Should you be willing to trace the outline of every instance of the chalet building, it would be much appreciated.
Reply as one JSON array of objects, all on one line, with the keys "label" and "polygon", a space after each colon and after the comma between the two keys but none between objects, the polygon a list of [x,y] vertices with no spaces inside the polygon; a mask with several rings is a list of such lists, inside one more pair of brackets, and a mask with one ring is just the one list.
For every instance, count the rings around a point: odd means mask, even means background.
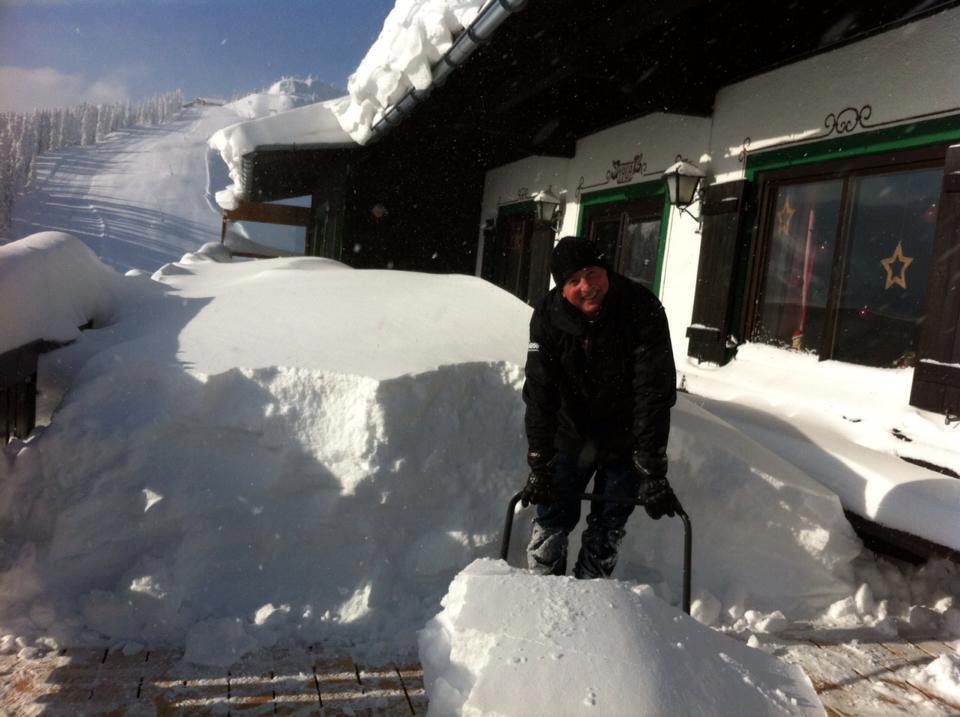
[{"label": "chalet building", "polygon": [[[960,8],[956,2],[749,3],[696,0],[639,4],[632,0],[492,2],[434,70],[443,69],[443,81],[397,102],[367,145],[258,146],[244,157],[243,200],[228,222],[280,198],[309,196],[309,207],[294,213],[305,231],[304,252],[338,258],[351,265],[479,274],[532,304],[549,289],[548,255],[557,236],[578,233],[597,241],[617,269],[656,292],[668,311],[677,354],[723,367],[744,342],[760,342],[858,366],[914,368],[911,405],[953,417],[960,414],[960,35]],[[703,175],[693,204],[680,209],[667,199],[663,172],[680,161]]]}]

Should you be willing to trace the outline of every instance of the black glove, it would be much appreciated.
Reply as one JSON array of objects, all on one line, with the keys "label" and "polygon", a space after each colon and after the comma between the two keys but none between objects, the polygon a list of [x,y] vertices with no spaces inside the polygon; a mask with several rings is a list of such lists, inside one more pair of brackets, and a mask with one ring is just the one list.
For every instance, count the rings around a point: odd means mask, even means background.
[{"label": "black glove", "polygon": [[554,456],[546,456],[540,452],[530,451],[527,457],[531,470],[526,483],[521,493],[521,506],[526,507],[531,503],[536,505],[553,503],[556,498],[553,485],[553,473],[556,460]]},{"label": "black glove", "polygon": [[[640,482],[640,488],[638,498],[650,518],[657,520],[664,516],[673,517],[683,510],[666,477],[666,458],[663,456],[654,461],[644,461],[638,454],[634,454],[633,463]],[[657,472],[651,472],[651,462],[653,469]]]}]

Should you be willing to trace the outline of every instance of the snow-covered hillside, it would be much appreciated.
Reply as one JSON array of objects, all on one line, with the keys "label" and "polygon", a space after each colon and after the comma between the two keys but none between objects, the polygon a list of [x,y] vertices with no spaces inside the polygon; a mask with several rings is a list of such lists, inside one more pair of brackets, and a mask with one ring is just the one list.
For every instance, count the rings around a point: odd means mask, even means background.
[{"label": "snow-covered hillside", "polygon": [[151,272],[210,241],[220,241],[221,210],[214,200],[215,193],[230,183],[227,168],[217,152],[207,147],[208,139],[219,130],[243,119],[266,116],[342,94],[337,88],[313,78],[282,78],[263,93],[253,93],[225,106],[199,104],[183,109],[171,123],[148,127],[132,127],[109,135],[104,143],[60,149],[38,157],[33,189],[15,201],[11,234],[15,239],[46,230],[66,230],[81,238],[106,264],[120,271],[138,269]]},{"label": "snow-covered hillside", "polygon": [[207,150],[206,141],[219,128],[237,121],[237,115],[227,107],[198,106],[182,110],[178,118],[165,125],[129,128],[110,135],[102,144],[66,148],[38,157],[34,189],[16,200],[12,230],[15,239],[45,230],[66,230],[81,238],[107,265],[122,272],[133,268],[152,271],[209,241],[219,241],[221,213],[211,193],[227,182],[226,169],[216,154]]},{"label": "snow-covered hillside", "polygon": [[305,78],[285,77],[271,85],[267,90],[249,94],[226,105],[241,118],[254,119],[342,96],[346,91],[311,76]]}]

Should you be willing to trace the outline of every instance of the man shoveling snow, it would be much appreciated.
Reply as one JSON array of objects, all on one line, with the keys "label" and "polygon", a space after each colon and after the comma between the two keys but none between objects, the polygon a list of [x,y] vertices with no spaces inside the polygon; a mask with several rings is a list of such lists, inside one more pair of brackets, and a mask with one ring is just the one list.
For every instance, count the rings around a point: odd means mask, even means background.
[{"label": "man shoveling snow", "polygon": [[[580,495],[593,476],[595,492],[611,498],[640,499],[650,517],[674,516],[681,507],[666,478],[670,408],[676,403],[675,370],[665,310],[647,288],[609,270],[604,257],[598,255],[596,243],[581,237],[564,237],[554,249],[550,263],[555,285],[532,315],[523,398],[526,405],[525,424],[529,448],[528,457],[531,472],[523,492],[523,504],[538,504],[528,551],[528,567],[544,574],[562,575],[566,571],[568,539],[580,518]],[[625,525],[635,506],[627,503],[597,501],[591,509],[573,574],[579,578],[609,577],[616,564]]]}]

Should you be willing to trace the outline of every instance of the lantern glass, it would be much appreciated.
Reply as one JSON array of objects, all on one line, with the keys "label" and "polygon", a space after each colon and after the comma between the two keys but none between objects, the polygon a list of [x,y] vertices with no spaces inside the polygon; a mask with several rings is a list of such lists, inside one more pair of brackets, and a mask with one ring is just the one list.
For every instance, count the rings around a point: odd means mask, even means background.
[{"label": "lantern glass", "polygon": [[695,201],[698,186],[705,173],[697,167],[685,161],[679,161],[663,172],[663,178],[667,186],[667,190],[670,203],[679,208],[685,208]]},{"label": "lantern glass", "polygon": [[678,174],[676,177],[676,197],[671,197],[671,201],[678,206],[689,206],[694,200],[696,190],[701,178],[701,177]]},{"label": "lantern glass", "polygon": [[538,192],[533,198],[537,220],[544,222],[552,222],[560,203],[560,200],[548,190]]}]

